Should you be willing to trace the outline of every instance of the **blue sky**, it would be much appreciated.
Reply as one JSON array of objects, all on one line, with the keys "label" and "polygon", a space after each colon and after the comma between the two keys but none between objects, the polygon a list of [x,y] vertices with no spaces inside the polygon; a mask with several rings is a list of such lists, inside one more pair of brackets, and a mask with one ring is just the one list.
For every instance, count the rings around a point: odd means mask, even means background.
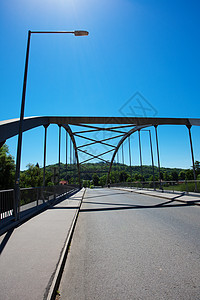
[{"label": "blue sky", "polygon": [[[27,35],[27,30],[69,30],[84,29],[90,32],[89,37],[75,37],[71,35],[33,35],[31,41],[31,47],[26,99],[25,116],[55,115],[90,116],[121,116],[120,109],[137,91],[143,96],[152,108],[146,115],[152,116],[153,112],[159,117],[181,117],[198,118],[200,106],[200,59],[199,55],[200,51],[200,24],[199,13],[200,5],[198,1],[178,1],[112,0],[106,1],[84,0],[1,0],[0,5],[0,66],[1,88],[0,92],[1,102],[0,120],[12,119],[19,116]],[[159,127],[161,166],[191,167],[191,161],[188,134],[186,128],[171,127]],[[43,129],[39,128],[24,134],[23,145],[22,169],[24,169],[28,162],[42,164],[43,150]],[[58,128],[52,125],[49,129],[48,139],[47,163],[57,163],[57,139]],[[192,128],[195,155],[195,159],[200,160],[200,128]],[[148,140],[144,135],[143,140],[144,163],[150,164],[148,146]],[[133,160],[135,164],[139,164],[138,155],[137,136],[132,138],[134,147]],[[16,137],[7,141],[12,155],[16,156]],[[62,159],[64,162],[64,145],[62,151]]]}]

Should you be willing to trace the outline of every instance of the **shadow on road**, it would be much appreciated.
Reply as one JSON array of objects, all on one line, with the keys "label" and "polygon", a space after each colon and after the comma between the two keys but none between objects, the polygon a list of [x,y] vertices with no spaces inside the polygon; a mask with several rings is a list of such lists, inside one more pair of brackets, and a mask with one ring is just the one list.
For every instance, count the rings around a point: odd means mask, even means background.
[{"label": "shadow on road", "polygon": [[15,229],[12,229],[8,231],[2,241],[0,245],[0,256],[3,251],[11,236],[14,230]]},{"label": "shadow on road", "polygon": [[104,197],[108,197],[118,195],[127,195],[127,192],[120,192],[116,193],[102,194],[97,196],[93,196],[89,197],[87,195],[83,198],[85,199],[96,198],[100,197],[100,198]]},{"label": "shadow on road", "polygon": [[82,208],[81,207],[80,212],[84,212],[103,211],[121,210],[138,209],[149,209],[158,208],[183,207],[193,206],[196,204],[192,203],[187,203],[173,204],[169,204],[175,201],[173,200],[171,200],[169,201],[154,205],[134,205],[117,203],[91,202],[85,202],[84,200],[84,203],[91,204],[114,206],[116,206],[115,207],[89,208],[86,209]]}]

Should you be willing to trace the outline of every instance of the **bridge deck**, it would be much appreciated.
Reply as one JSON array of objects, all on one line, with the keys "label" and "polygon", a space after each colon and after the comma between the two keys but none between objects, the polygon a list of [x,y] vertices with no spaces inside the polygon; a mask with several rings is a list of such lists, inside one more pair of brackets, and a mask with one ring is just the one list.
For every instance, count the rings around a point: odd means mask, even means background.
[{"label": "bridge deck", "polygon": [[[70,299],[76,300],[87,299],[175,299],[199,299],[200,290],[199,285],[200,262],[199,257],[200,244],[199,233],[200,224],[199,213],[199,207],[191,204],[177,202],[150,196],[140,195],[122,190],[106,189],[87,190],[75,230],[60,287],[61,300]],[[28,299],[33,300],[46,299],[68,232],[83,192],[79,192],[69,199],[35,217],[14,230],[0,237],[0,299],[8,300],[17,299]],[[185,201],[193,201],[197,198],[185,197]]]},{"label": "bridge deck", "polygon": [[199,258],[200,242],[199,236],[200,222],[199,216],[200,208],[191,204],[177,202],[150,196],[136,194],[121,190],[107,189],[94,189],[86,192],[77,223],[60,287],[61,299],[73,300],[92,299],[106,300],[127,299],[146,299],[150,300],[171,299],[199,299],[200,291],[199,279],[200,271],[200,262]]}]

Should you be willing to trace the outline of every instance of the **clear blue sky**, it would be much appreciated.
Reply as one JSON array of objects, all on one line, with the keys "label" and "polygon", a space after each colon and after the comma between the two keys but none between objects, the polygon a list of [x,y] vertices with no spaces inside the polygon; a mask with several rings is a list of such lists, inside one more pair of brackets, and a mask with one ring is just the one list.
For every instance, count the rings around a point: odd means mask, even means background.
[{"label": "clear blue sky", "polygon": [[[120,109],[135,92],[140,92],[152,108],[146,115],[155,114],[159,117],[183,117],[198,118],[200,107],[200,39],[200,20],[199,15],[200,5],[198,1],[118,0],[101,1],[93,0],[0,0],[0,65],[1,69],[0,76],[1,88],[0,93],[1,101],[0,120],[19,117],[26,45],[28,30],[69,30],[84,29],[90,32],[89,37],[75,37],[71,35],[32,35],[26,102],[25,116],[56,115],[121,116]],[[161,127],[159,131],[161,154],[161,166],[191,167],[191,162],[188,136],[186,128],[168,127]],[[24,134],[22,168],[29,162],[42,164],[42,153],[43,131],[40,127],[29,133]],[[47,163],[55,163],[57,159],[57,128],[49,128]],[[193,128],[192,132],[196,159],[200,160],[200,128]],[[16,155],[16,138],[12,138],[7,143],[12,154]],[[143,141],[144,163],[151,163],[146,157],[147,153],[145,135]],[[137,159],[133,162],[138,164],[138,154],[134,154]],[[64,161],[64,149],[61,157]]]}]

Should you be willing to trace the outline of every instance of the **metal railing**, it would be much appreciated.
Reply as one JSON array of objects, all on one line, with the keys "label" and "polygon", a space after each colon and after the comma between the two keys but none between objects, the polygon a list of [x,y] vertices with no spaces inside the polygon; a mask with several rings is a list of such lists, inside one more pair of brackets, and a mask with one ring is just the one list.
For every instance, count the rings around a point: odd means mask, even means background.
[{"label": "metal railing", "polygon": [[0,193],[0,222],[4,219],[12,216],[13,215],[14,199],[14,190],[12,189],[8,190],[1,190]]},{"label": "metal railing", "polygon": [[200,180],[180,180],[178,181],[154,181],[156,182],[148,181],[141,181],[129,182],[113,183],[109,186],[114,187],[123,187],[140,189],[153,190],[165,192],[174,193],[182,193],[184,192],[186,194],[197,195],[197,193],[200,193]]},{"label": "metal railing", "polygon": [[[21,198],[19,206],[16,210],[18,213],[19,218],[21,214],[29,213],[35,208],[42,208],[50,204],[52,204],[63,196],[65,196],[70,193],[79,189],[78,185],[60,185],[56,186],[39,187],[33,188],[20,188],[20,198]],[[14,199],[14,188],[9,190],[0,190],[0,226],[5,222],[16,218],[15,214]]]}]

